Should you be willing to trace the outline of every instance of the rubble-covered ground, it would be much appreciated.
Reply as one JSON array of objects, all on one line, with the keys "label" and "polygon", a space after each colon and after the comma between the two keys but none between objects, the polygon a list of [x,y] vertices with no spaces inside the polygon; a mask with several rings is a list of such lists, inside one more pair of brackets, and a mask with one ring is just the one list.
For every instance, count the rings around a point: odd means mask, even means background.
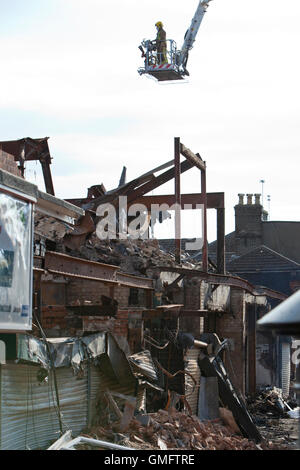
[{"label": "rubble-covered ground", "polygon": [[256,425],[264,439],[268,442],[272,442],[276,446],[282,447],[287,447],[288,450],[297,450],[298,428],[298,420],[289,418],[275,418],[271,416],[262,415],[262,416],[257,415],[253,417],[257,420]]},{"label": "rubble-covered ground", "polygon": [[298,420],[294,418],[289,417],[288,412],[288,407],[294,409],[297,407],[297,403],[295,399],[282,400],[282,390],[275,387],[267,387],[256,394],[256,397],[248,398],[247,403],[248,409],[254,419],[254,421],[261,434],[266,441],[271,441],[275,444],[280,446],[283,445],[292,450],[297,449],[298,429]]},{"label": "rubble-covered ground", "polygon": [[[141,450],[172,450],[176,449],[185,450],[288,450],[287,442],[279,439],[274,440],[267,432],[264,440],[258,444],[239,435],[233,432],[231,428],[223,423],[221,419],[206,422],[202,422],[195,416],[190,416],[183,412],[179,412],[173,408],[169,412],[162,410],[146,415],[143,425],[137,417],[133,418],[125,432],[119,432],[118,423],[103,427],[95,426],[81,435],[95,439],[103,440],[117,444]],[[79,447],[83,450],[88,449],[87,445]]]}]

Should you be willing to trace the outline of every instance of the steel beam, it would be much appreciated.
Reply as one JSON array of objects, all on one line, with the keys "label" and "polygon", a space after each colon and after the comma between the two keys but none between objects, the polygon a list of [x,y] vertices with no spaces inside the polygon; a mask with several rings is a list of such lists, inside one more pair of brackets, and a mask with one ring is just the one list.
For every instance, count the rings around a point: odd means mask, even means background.
[{"label": "steel beam", "polygon": [[203,199],[203,232],[203,238],[202,259],[202,267],[203,271],[207,272],[208,270],[208,256],[207,235],[207,205],[206,184],[206,169],[204,168],[205,169],[201,169],[201,192]]},{"label": "steel beam", "polygon": [[180,264],[181,260],[181,198],[180,175],[180,140],[178,137],[174,139],[174,154],[175,176],[175,202],[176,206],[175,215],[175,258],[176,262]]},{"label": "steel beam", "polygon": [[[133,203],[142,204],[150,211],[152,205],[160,205],[165,204],[170,207],[175,204],[175,195],[152,195],[150,196],[143,196],[135,200]],[[202,193],[190,193],[188,194],[181,194],[181,208],[184,209],[185,204],[190,209],[197,209],[197,205],[203,204],[204,200]],[[215,192],[217,193],[207,193],[207,209],[218,209],[224,208],[224,193],[220,192],[221,193]]]},{"label": "steel beam", "polygon": [[253,397],[256,392],[256,320],[257,322],[256,313],[256,304],[251,304],[247,306],[248,337],[248,352],[247,356],[248,366],[248,391]]},{"label": "steel beam", "polygon": [[141,288],[147,290],[154,290],[154,286],[153,279],[142,277],[140,277],[121,272],[117,272],[117,280],[124,286],[132,287],[137,288]]},{"label": "steel beam", "polygon": [[[175,177],[175,166],[173,168],[154,178],[149,182],[132,191],[128,196],[128,203],[135,201],[142,196],[162,185],[171,180]],[[180,172],[181,174],[193,167],[193,164],[186,160],[181,163],[180,168]]]},{"label": "steel beam", "polygon": [[74,257],[60,253],[47,251],[45,255],[45,264],[44,266],[46,270],[63,274],[61,275],[79,276],[93,280],[112,281],[118,283],[116,274],[118,269],[118,267]]},{"label": "steel beam", "polygon": [[218,208],[217,211],[217,270],[218,274],[225,274],[226,272],[225,255],[225,209],[223,208]]},{"label": "steel beam", "polygon": [[261,287],[256,287],[246,280],[236,276],[228,275],[223,275],[200,271],[194,269],[182,268],[178,267],[156,266],[154,270],[158,270],[162,272],[175,272],[179,274],[183,274],[188,277],[197,277],[211,284],[220,285],[227,285],[231,287],[241,288],[253,295],[256,296],[264,295],[274,299],[283,300],[287,299],[287,295],[283,293],[267,288]]},{"label": "steel beam", "polygon": [[180,153],[189,161],[196,167],[201,170],[205,170],[206,169],[206,165],[199,155],[195,155],[191,150],[187,148],[181,143],[180,146]]},{"label": "steel beam", "polygon": [[[112,286],[123,286],[143,289],[149,291],[154,290],[153,280],[149,278],[140,277],[121,272],[118,271],[120,267],[69,256],[61,253],[47,251],[45,255],[45,270],[49,271],[50,273],[73,278],[79,278],[92,281],[96,281],[108,284]],[[37,270],[43,272],[43,270]]]}]

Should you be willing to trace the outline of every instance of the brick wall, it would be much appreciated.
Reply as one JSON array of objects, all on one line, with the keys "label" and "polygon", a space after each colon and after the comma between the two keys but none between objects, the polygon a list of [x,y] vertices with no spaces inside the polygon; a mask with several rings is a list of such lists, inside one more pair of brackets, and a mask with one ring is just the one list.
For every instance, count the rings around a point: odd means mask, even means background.
[{"label": "brick wall", "polygon": [[230,312],[217,319],[217,325],[216,332],[220,339],[227,338],[231,340],[231,347],[230,356],[234,372],[232,372],[228,358],[228,353],[225,353],[225,366],[232,382],[236,388],[244,394],[245,392],[245,370],[246,366],[245,333],[245,294],[243,290],[231,288]]},{"label": "brick wall", "polygon": [[128,341],[130,349],[132,354],[136,353],[142,350],[144,325],[143,318],[143,310],[128,310]]},{"label": "brick wall", "polygon": [[1,144],[0,147],[0,168],[13,174],[16,176],[22,177],[21,172],[18,168],[18,164],[15,161],[13,156],[5,152],[1,149]]},{"label": "brick wall", "polygon": [[204,321],[203,317],[195,317],[183,316],[179,318],[179,328],[181,332],[189,333],[192,334],[195,339],[200,339],[200,335],[204,332]]},{"label": "brick wall", "polygon": [[100,331],[109,331],[115,335],[125,337],[127,340],[128,334],[128,316],[129,312],[125,310],[119,310],[115,317],[105,316],[82,316],[82,327],[83,331],[87,332]]},{"label": "brick wall", "polygon": [[59,329],[65,329],[67,326],[66,321],[66,317],[68,314],[68,312],[64,306],[43,306],[42,309],[41,324],[44,329],[51,329],[58,326],[61,328]]},{"label": "brick wall", "polygon": [[93,316],[82,317],[82,328],[84,332],[101,331],[108,331],[117,336],[125,338],[128,342],[129,347],[131,354],[138,352],[142,349],[143,335],[143,327],[142,310],[130,309],[119,309],[115,317],[103,316]]},{"label": "brick wall", "polygon": [[201,291],[200,293],[201,285],[201,281],[197,278],[191,278],[193,279],[189,279],[185,282],[184,289],[184,308],[188,310],[196,310],[200,309],[201,299]]},{"label": "brick wall", "polygon": [[[79,300],[81,302],[85,301],[89,301],[93,303],[101,303],[101,295],[111,297],[109,285],[102,284],[101,282],[93,281],[87,281],[79,279],[73,279],[67,286],[67,304],[71,304]],[[124,308],[128,307],[129,294],[130,290],[128,287],[114,287],[114,297],[117,301],[120,308]]]}]

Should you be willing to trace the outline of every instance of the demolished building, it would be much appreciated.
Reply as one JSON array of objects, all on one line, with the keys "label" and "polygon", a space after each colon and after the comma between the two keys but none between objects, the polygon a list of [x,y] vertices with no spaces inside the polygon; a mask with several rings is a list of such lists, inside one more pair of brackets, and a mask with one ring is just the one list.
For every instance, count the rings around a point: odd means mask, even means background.
[{"label": "demolished building", "polygon": [[[87,198],[63,201],[55,197],[50,168],[51,161],[47,139],[26,139],[1,143],[0,191],[13,197],[29,199],[34,206],[32,326],[16,332],[1,328],[0,337],[4,351],[1,357],[1,408],[6,407],[7,413],[1,415],[1,448],[15,448],[21,432],[31,424],[27,442],[19,440],[20,448],[40,448],[69,426],[77,433],[91,424],[96,414],[91,412],[96,400],[95,390],[107,393],[104,402],[115,409],[113,395],[135,397],[134,412],[156,412],[160,409],[176,408],[197,416],[209,413],[203,404],[206,379],[210,379],[224,405],[230,408],[243,435],[259,441],[260,437],[244,405],[243,398],[247,392],[254,394],[257,388],[256,352],[257,346],[256,321],[270,310],[270,300],[280,302],[286,298],[286,294],[267,288],[257,287],[241,277],[228,274],[225,261],[224,223],[225,219],[224,193],[206,193],[206,165],[199,154],[195,154],[175,138],[174,145],[174,159],[128,183],[122,177],[118,188],[107,192],[103,184],[89,188]],[[164,253],[155,239],[134,239],[130,237],[102,240],[97,236],[98,206],[107,203],[120,210],[120,197],[126,197],[126,217],[132,204],[142,204],[148,210],[155,203],[160,218],[162,204],[183,206],[189,203],[194,210],[200,204],[203,209],[203,245],[201,262],[195,263],[181,252],[180,211],[175,211],[176,246],[175,255]],[[43,193],[23,178],[25,163],[32,158],[41,160],[47,193]],[[206,212],[209,208],[217,211],[217,244],[216,264],[209,263]],[[201,172],[201,191],[196,194],[180,194],[180,175],[194,166]],[[58,408],[53,434],[42,433],[43,440],[34,443],[35,425],[49,406],[53,410]],[[174,179],[175,185],[174,195],[146,196],[149,192]],[[13,396],[24,392],[18,415],[12,408]],[[50,392],[53,396],[50,405],[45,398]],[[44,388],[44,398],[40,398],[42,383]],[[81,417],[77,423],[73,421],[78,413]],[[95,350],[87,346],[94,341]]]}]

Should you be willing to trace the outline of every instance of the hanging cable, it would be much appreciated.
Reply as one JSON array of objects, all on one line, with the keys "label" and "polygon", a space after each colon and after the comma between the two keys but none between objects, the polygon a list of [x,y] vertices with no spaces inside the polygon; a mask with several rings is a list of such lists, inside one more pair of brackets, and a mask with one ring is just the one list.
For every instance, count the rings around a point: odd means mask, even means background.
[{"label": "hanging cable", "polygon": [[52,354],[46,336],[34,310],[33,309],[33,314],[36,322],[39,328],[45,342],[50,362],[50,370],[52,371],[54,380],[54,384],[55,390],[58,413],[59,424],[61,435],[63,434],[62,418],[61,417],[60,405],[58,389],[57,380],[54,364]]}]

